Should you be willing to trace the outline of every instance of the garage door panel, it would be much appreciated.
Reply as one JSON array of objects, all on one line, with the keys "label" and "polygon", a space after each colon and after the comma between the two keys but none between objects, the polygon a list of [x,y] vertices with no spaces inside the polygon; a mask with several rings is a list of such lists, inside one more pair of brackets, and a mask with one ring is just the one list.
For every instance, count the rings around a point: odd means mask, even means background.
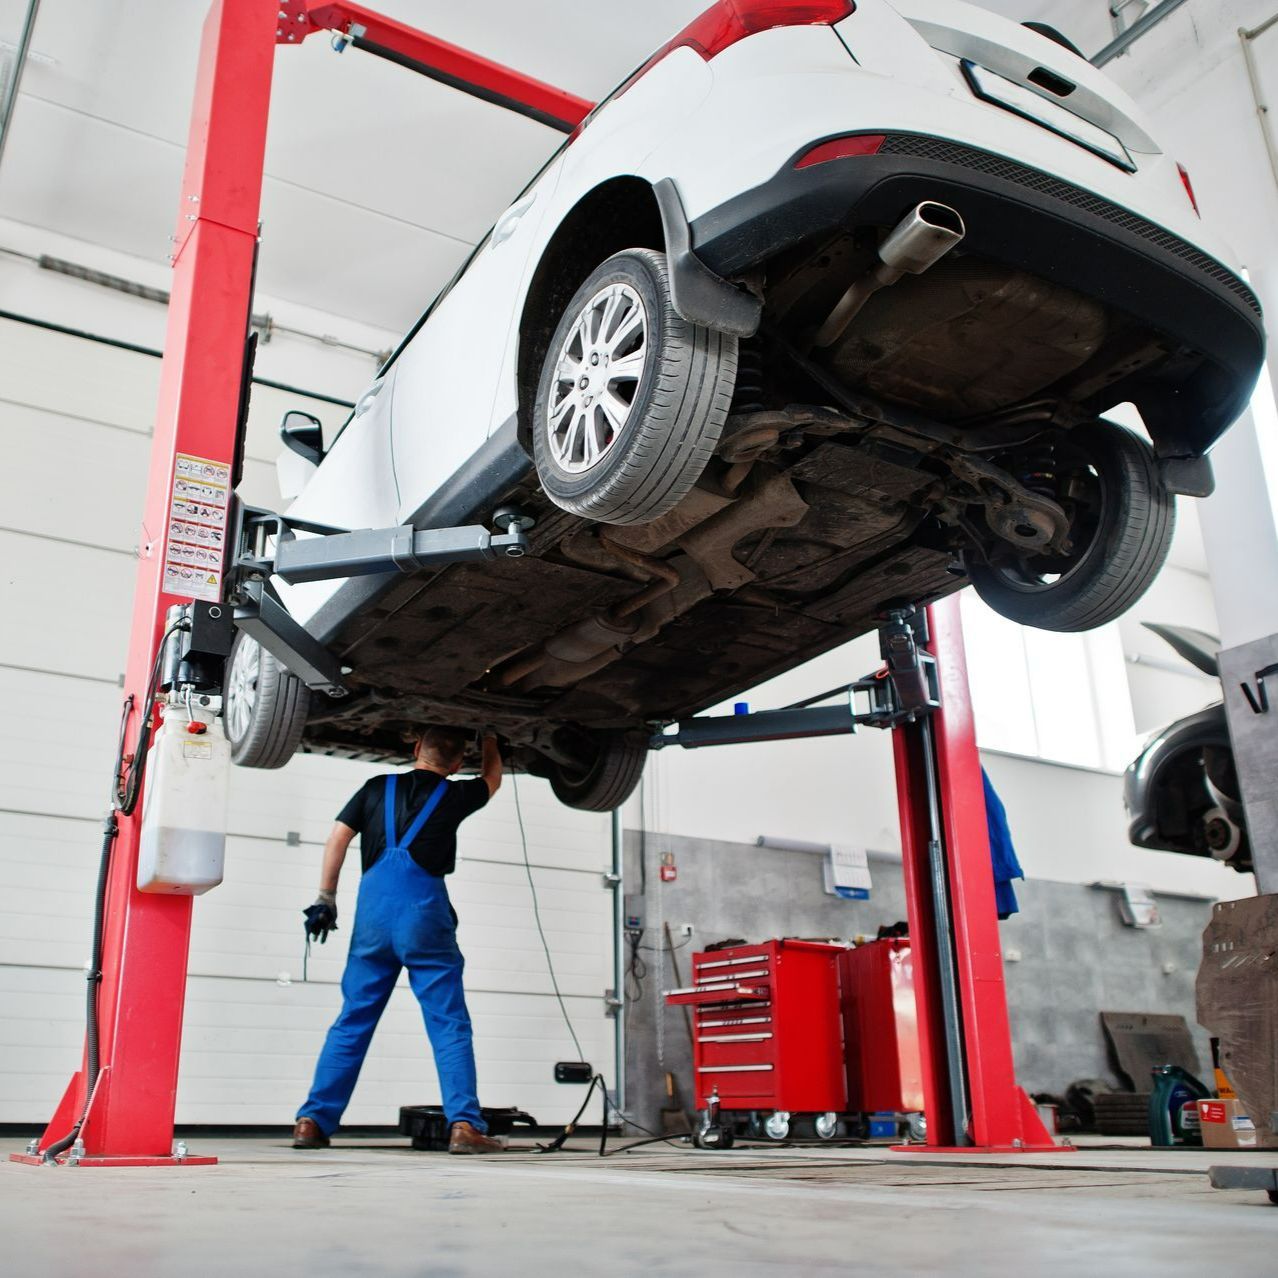
[{"label": "garage door panel", "polygon": [[131,555],[0,531],[0,562],[5,563],[5,623],[0,629],[0,663],[115,679],[124,668],[136,564]]},{"label": "garage door panel", "polygon": [[[0,719],[0,808],[97,819],[105,815],[118,737],[122,691],[112,682],[96,682],[40,674],[0,667],[0,694],[8,711]],[[91,843],[95,841],[92,826],[85,835]]]},{"label": "garage door panel", "polygon": [[12,459],[2,486],[4,504],[2,522],[7,527],[129,551],[138,543],[150,442],[147,437],[134,431],[110,428],[87,429],[84,422],[30,407],[8,409],[5,414],[6,449]]},{"label": "garage door panel", "polygon": [[234,768],[231,775],[231,804],[236,831],[274,839],[285,838],[291,830],[312,843],[322,843],[327,836],[340,809],[369,776],[386,769],[351,761],[311,755],[297,755],[281,770]]},{"label": "garage door panel", "polygon": [[[27,533],[74,540],[132,554],[140,541],[150,447],[150,435],[119,428],[86,429],[84,421],[28,406],[10,406],[4,410],[7,463],[0,487],[3,526]],[[247,458],[239,491],[247,503],[274,508],[280,505],[273,460]]]},{"label": "garage door panel", "polygon": [[82,1049],[85,980],[82,972],[50,970],[34,966],[9,966],[0,958],[0,1022],[23,1022],[22,1027],[12,1031],[22,1037],[22,1043],[0,1049],[0,1122],[41,1123],[49,1119],[71,1075],[79,1067]]},{"label": "garage door panel", "polygon": [[[290,1122],[308,1087],[324,1035],[341,1002],[338,991],[330,987],[206,981],[191,980],[179,1089],[179,1122]],[[544,1122],[567,1121],[580,1105],[581,1087],[558,1087],[550,1081],[552,1063],[573,1050],[555,1000],[471,993],[468,1000],[475,1026],[481,1101],[491,1105],[521,1104]],[[439,1091],[418,1007],[405,988],[395,992],[380,1025],[345,1121],[349,1124],[394,1124],[399,1105],[439,1103]],[[582,1048],[598,1063],[611,1049],[612,1026],[597,999],[567,999]],[[263,1012],[290,1016],[288,1037],[272,1039],[276,1051],[255,1052]],[[298,1025],[297,1011],[311,1023]],[[206,986],[222,986],[215,995]]]},{"label": "garage door panel", "polygon": [[152,424],[159,383],[160,360],[11,321],[0,321],[0,382],[6,400],[22,405],[29,405],[95,423],[105,423],[137,431],[147,431]]}]

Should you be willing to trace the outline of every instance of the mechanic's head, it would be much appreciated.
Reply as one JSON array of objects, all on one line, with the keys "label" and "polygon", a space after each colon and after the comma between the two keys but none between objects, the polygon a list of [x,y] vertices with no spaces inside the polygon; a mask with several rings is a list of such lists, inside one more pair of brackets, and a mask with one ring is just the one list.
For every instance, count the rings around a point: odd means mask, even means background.
[{"label": "mechanic's head", "polygon": [[434,768],[454,772],[461,766],[468,738],[466,734],[456,729],[439,726],[427,726],[420,731],[416,741],[415,760]]}]

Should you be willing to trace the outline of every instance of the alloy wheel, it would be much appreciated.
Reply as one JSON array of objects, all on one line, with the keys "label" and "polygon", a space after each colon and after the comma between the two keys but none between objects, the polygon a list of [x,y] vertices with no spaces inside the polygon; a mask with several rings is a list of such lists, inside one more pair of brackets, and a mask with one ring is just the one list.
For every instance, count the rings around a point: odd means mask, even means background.
[{"label": "alloy wheel", "polygon": [[258,686],[261,668],[261,648],[257,642],[244,635],[237,644],[227,680],[227,697],[224,711],[230,741],[239,741],[247,734],[257,702]]},{"label": "alloy wheel", "polygon": [[640,295],[626,283],[610,283],[591,297],[580,311],[559,352],[545,425],[550,456],[564,473],[581,474],[596,467],[613,451],[628,421],[648,357],[648,318]]}]

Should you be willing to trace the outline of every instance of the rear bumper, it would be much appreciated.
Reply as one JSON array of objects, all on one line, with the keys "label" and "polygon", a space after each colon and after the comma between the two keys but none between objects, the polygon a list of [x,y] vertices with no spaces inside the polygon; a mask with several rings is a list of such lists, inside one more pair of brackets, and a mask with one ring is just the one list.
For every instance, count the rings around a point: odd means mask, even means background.
[{"label": "rear bumper", "polygon": [[1025,270],[1099,300],[1169,338],[1189,356],[1156,373],[1136,376],[1111,387],[1109,403],[1136,402],[1162,456],[1198,456],[1205,452],[1246,406],[1264,355],[1263,315],[1254,294],[1231,269],[1167,230],[1092,192],[994,153],[920,134],[894,133],[874,155],[844,158],[796,169],[790,161],[771,179],[693,220],[694,252],[710,268],[726,278],[741,274],[785,250],[845,227],[890,226],[921,199],[938,200],[955,206],[968,226],[963,251]]}]

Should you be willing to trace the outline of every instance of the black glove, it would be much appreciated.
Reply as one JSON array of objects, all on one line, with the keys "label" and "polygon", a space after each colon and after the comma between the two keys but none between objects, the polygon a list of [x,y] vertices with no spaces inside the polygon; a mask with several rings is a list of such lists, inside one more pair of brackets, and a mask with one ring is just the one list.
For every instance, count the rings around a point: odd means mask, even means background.
[{"label": "black glove", "polygon": [[304,929],[308,938],[324,943],[330,931],[337,931],[337,911],[334,893],[321,892],[316,902],[304,910]]}]

